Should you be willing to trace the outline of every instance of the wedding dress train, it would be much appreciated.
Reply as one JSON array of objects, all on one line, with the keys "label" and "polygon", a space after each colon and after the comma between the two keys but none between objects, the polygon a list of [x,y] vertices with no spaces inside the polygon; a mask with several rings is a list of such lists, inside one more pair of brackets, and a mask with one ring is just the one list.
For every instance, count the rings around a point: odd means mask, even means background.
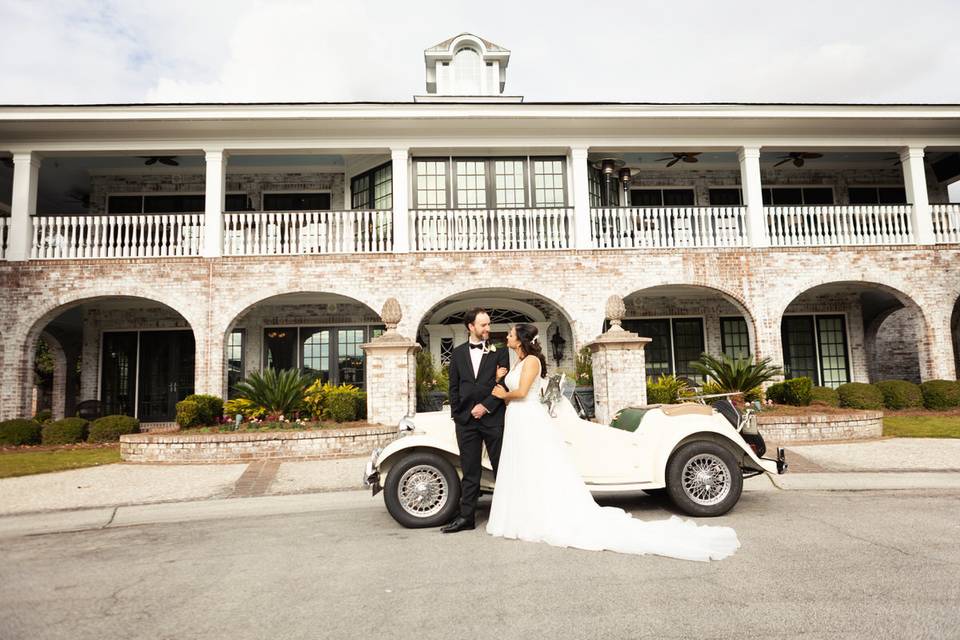
[{"label": "wedding dress train", "polygon": [[[553,419],[540,400],[540,389],[545,380],[538,375],[526,397],[510,401],[507,405],[502,449],[491,510],[486,530],[494,536],[589,550],[607,550],[631,554],[653,554],[682,559],[704,561],[721,559],[733,554],[740,545],[734,530],[728,527],[704,526],[674,516],[660,521],[641,521],[619,508],[598,506],[573,463],[557,425],[556,420],[580,420],[570,405]],[[518,389],[522,366],[518,364],[506,377],[509,389]],[[592,429],[605,427],[591,423]]]}]

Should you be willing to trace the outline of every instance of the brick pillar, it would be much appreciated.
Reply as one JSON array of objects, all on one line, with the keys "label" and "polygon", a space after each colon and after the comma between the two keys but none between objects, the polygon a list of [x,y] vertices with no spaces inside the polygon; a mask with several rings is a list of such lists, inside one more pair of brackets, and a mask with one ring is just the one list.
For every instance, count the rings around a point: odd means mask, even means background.
[{"label": "brick pillar", "polygon": [[226,399],[226,357],[225,344],[226,336],[218,331],[215,335],[211,335],[211,329],[204,327],[193,327],[195,338],[195,368],[194,381],[195,393],[213,395]]},{"label": "brick pillar", "polygon": [[396,298],[389,298],[384,304],[381,317],[387,329],[384,334],[361,346],[365,353],[366,388],[367,394],[367,422],[376,424],[393,425],[407,415],[414,415],[416,410],[416,352],[421,348],[416,343],[398,333],[396,328],[402,317],[400,306]]},{"label": "brick pillar", "polygon": [[923,321],[921,314],[918,314],[917,329],[920,372],[920,377],[922,381],[939,379],[956,380],[958,376],[953,351],[953,338],[951,328],[951,315],[952,309],[945,304],[937,306],[931,305],[922,307],[926,310],[926,322]]},{"label": "brick pillar", "polygon": [[[758,362],[766,358],[770,358],[770,365],[782,368],[784,367],[784,355],[782,341],[781,327],[782,317],[769,315],[763,310],[755,314],[756,319],[754,342],[752,346],[754,361]],[[783,380],[783,376],[777,376],[772,382]]]},{"label": "brick pillar", "polygon": [[645,347],[651,340],[621,328],[621,322],[625,314],[624,300],[618,296],[611,296],[607,301],[606,314],[612,325],[609,330],[588,344],[592,355],[593,381],[596,421],[607,425],[616,413],[627,406],[646,405]]}]

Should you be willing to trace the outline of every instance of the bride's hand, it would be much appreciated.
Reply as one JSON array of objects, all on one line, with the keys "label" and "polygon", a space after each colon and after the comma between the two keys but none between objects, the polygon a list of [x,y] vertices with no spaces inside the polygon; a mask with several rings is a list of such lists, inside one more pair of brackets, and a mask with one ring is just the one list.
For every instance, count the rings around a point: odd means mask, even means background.
[{"label": "bride's hand", "polygon": [[502,385],[496,385],[491,392],[494,397],[501,399],[505,398],[508,392]]},{"label": "bride's hand", "polygon": [[502,379],[508,372],[508,369],[505,367],[498,367],[496,371],[496,378],[498,381]]}]

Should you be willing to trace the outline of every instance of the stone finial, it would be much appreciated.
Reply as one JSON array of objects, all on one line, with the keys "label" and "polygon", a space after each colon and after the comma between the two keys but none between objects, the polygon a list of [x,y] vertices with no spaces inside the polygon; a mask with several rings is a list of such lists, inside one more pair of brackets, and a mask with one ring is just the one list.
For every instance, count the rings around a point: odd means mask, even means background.
[{"label": "stone finial", "polygon": [[400,305],[396,298],[391,297],[386,300],[381,311],[381,318],[386,327],[387,331],[394,331],[398,325],[402,318],[402,313]]},{"label": "stone finial", "polygon": [[610,320],[612,327],[620,328],[622,321],[626,314],[626,310],[623,298],[617,295],[611,295],[606,302],[605,313],[606,317]]}]

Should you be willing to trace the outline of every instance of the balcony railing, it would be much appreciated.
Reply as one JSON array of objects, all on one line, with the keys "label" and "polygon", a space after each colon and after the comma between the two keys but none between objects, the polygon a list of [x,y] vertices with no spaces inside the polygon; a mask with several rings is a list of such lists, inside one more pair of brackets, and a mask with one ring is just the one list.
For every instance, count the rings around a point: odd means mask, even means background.
[{"label": "balcony railing", "polygon": [[935,242],[940,243],[960,243],[960,204],[955,203],[951,204],[931,204]]},{"label": "balcony railing", "polygon": [[33,216],[32,221],[32,241],[30,258],[35,259],[101,258],[199,256],[203,234],[204,214],[155,214],[151,215]]},{"label": "balcony railing", "polygon": [[496,251],[568,249],[573,247],[573,210],[569,208],[533,208],[527,209],[411,210],[411,231],[415,251]]},{"label": "balcony railing", "polygon": [[660,207],[638,208],[631,207],[599,208],[591,210],[591,237],[595,247],[602,249],[611,248],[735,247],[746,246],[746,208],[734,207]]},{"label": "balcony railing", "polygon": [[9,217],[5,216],[0,217],[0,260],[6,259],[6,253],[8,244],[9,230]]},{"label": "balcony railing", "polygon": [[224,255],[289,255],[306,254],[391,252],[393,247],[392,210],[355,210],[351,211],[318,211],[230,213],[224,214]]},{"label": "balcony railing", "polygon": [[911,244],[914,240],[911,222],[912,205],[834,205],[830,206],[770,206],[764,207],[768,236],[770,245],[780,247]]}]

